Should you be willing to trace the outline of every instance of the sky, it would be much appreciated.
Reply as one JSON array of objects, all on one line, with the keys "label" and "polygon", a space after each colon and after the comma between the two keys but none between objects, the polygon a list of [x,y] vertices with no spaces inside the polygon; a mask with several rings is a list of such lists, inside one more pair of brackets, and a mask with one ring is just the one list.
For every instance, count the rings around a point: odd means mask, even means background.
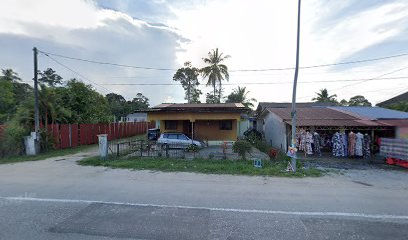
[{"label": "sky", "polygon": [[[291,68],[295,67],[297,16],[297,0],[222,0],[93,0],[3,0],[0,12],[0,69],[11,68],[19,74],[23,80],[32,83],[33,73],[33,46],[41,51],[76,58],[141,67],[158,68],[163,70],[142,69],[90,63],[39,53],[39,69],[52,68],[66,80],[77,78],[92,86],[103,95],[112,92],[123,95],[129,101],[140,92],[150,99],[151,106],[166,102],[185,102],[183,88],[178,85],[148,85],[153,84],[174,84],[173,75],[187,60],[200,69],[205,66],[202,58],[206,57],[209,51],[217,47],[221,53],[232,56],[224,62],[230,70],[230,80],[224,83],[224,95],[228,95],[236,86],[247,87],[249,98],[255,98],[259,102],[291,102],[294,70],[254,71],[241,71],[266,69]],[[300,44],[300,66],[304,67],[408,54],[408,1],[348,0],[337,1],[317,0],[302,1],[301,9]],[[309,102],[320,89],[327,88],[330,94],[336,94],[339,101],[361,94],[374,104],[408,91],[408,55],[375,61],[311,68],[301,68],[299,72],[297,95],[297,102]],[[205,102],[205,94],[213,88],[205,86],[206,80],[200,78],[200,88],[204,93],[201,100]]]}]

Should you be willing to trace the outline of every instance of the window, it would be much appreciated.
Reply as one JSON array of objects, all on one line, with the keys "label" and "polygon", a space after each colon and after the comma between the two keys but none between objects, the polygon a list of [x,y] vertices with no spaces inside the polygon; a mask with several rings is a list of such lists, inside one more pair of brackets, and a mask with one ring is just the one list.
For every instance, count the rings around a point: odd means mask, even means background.
[{"label": "window", "polygon": [[166,120],[165,123],[165,129],[168,130],[177,130],[177,121],[171,120]]},{"label": "window", "polygon": [[190,140],[183,134],[179,134],[178,137],[178,139],[183,140]]},{"label": "window", "polygon": [[221,120],[220,123],[220,130],[232,130],[232,120]]},{"label": "window", "polygon": [[177,134],[168,134],[168,137],[166,138],[171,139],[177,139]]}]

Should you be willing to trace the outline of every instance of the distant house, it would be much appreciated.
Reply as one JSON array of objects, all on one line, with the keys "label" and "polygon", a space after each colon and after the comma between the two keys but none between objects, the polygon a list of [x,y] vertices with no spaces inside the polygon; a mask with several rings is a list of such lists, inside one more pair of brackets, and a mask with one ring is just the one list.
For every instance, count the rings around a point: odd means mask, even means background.
[{"label": "distant house", "polygon": [[242,121],[248,121],[240,116],[248,111],[242,104],[238,103],[210,104],[206,104],[162,104],[149,109],[147,112],[148,121],[156,121],[156,127],[159,128],[161,132],[182,132],[192,138],[207,141],[209,145],[214,145],[222,143],[224,141],[236,141],[242,130],[241,128],[246,127],[245,124],[241,124]]},{"label": "distant house", "polygon": [[404,93],[387,100],[377,104],[377,106],[382,107],[386,107],[400,102],[404,102],[404,101],[408,102],[408,92],[406,92]]},{"label": "distant house", "polygon": [[135,113],[132,113],[127,115],[126,117],[122,118],[122,122],[146,122],[147,120],[147,113],[145,112],[139,112]]}]

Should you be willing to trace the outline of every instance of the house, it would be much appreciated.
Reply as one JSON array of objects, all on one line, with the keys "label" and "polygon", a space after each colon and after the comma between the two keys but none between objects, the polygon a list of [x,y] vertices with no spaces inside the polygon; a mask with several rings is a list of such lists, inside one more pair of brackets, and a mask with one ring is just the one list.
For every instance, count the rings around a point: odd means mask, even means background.
[{"label": "house", "polygon": [[377,104],[377,106],[382,107],[386,107],[391,105],[396,104],[400,102],[408,102],[408,92],[406,92],[404,93],[387,100]]},{"label": "house", "polygon": [[[302,107],[297,109],[297,127],[318,133],[324,137],[328,138],[336,132],[340,132],[347,133],[351,131],[357,132],[366,133],[374,140],[381,137],[403,137],[407,135],[408,129],[408,113],[387,109],[375,107]],[[265,108],[263,112],[257,117],[263,121],[261,130],[267,143],[276,148],[279,148],[286,151],[291,139],[291,108]]]},{"label": "house", "polygon": [[166,132],[182,132],[194,139],[204,140],[210,145],[220,144],[225,141],[236,141],[242,130],[240,129],[246,125],[240,122],[248,120],[242,119],[241,115],[248,112],[248,109],[244,107],[241,103],[233,103],[211,104],[199,103],[201,104],[161,104],[151,108],[147,112],[148,121],[156,121],[156,127],[159,128],[161,133]]},{"label": "house", "polygon": [[[254,124],[254,128],[260,132],[262,132],[264,123],[262,118],[259,118],[260,114],[267,108],[289,108],[289,110],[292,106],[292,103],[286,102],[259,102],[259,103],[255,112],[256,112],[257,120]],[[296,103],[296,108],[317,107],[324,107],[335,106],[335,103],[325,102],[298,102],[300,103]]]},{"label": "house", "polygon": [[122,122],[146,122],[147,120],[147,113],[145,112],[135,112],[137,113],[132,113],[127,115],[126,117],[122,118]]}]

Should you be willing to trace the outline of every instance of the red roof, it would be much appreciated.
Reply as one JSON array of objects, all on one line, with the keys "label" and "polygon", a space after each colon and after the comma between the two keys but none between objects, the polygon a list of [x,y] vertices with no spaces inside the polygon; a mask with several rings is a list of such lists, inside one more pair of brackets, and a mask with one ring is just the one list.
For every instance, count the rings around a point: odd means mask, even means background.
[{"label": "red roof", "polygon": [[[339,111],[334,110],[329,108],[325,108],[297,108],[297,125],[300,126],[379,126],[383,124],[377,123],[372,121],[364,120]],[[268,111],[275,114],[282,119],[285,123],[291,124],[291,109],[287,108],[267,108]]]},{"label": "red roof", "polygon": [[384,120],[376,121],[380,124],[391,126],[406,127],[408,127],[408,119],[397,119],[393,120]]}]

